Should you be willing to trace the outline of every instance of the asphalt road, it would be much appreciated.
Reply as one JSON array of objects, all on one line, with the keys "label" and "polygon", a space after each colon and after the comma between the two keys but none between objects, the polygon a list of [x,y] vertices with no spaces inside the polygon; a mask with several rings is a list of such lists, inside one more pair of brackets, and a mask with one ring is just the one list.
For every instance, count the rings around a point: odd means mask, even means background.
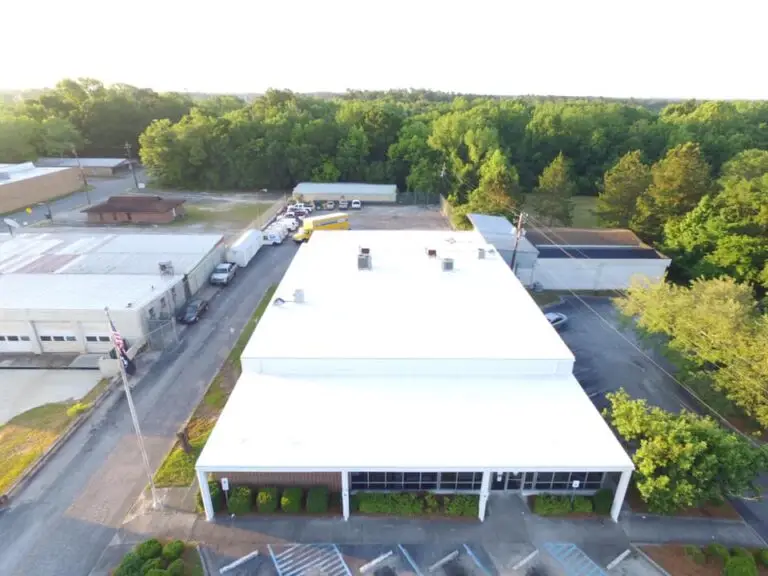
[{"label": "asphalt road", "polygon": [[[89,178],[88,182],[93,187],[88,193],[82,192],[77,192],[53,201],[49,203],[53,218],[55,224],[57,213],[71,211],[88,205],[88,197],[92,205],[106,200],[109,196],[117,195],[134,188],[135,184],[132,176],[129,172],[115,178]],[[22,211],[3,216],[14,219],[20,224],[26,223],[31,224],[45,220],[48,209],[45,205],[31,206],[32,210],[31,214]],[[137,177],[141,183],[143,176],[143,170],[138,170]]]},{"label": "asphalt road", "polygon": [[[124,396],[112,408],[108,401],[96,411],[86,425],[79,429],[12,503],[11,507],[0,514],[0,573],[4,576],[65,576],[88,575],[147,483]],[[208,383],[221,366],[242,329],[269,286],[281,279],[297,249],[292,243],[262,248],[249,267],[240,273],[233,284],[221,290],[212,301],[206,318],[181,333],[179,347],[173,351],[166,351],[151,368],[134,391],[134,397],[152,466],[156,467],[173,443],[175,433],[196,406]]]}]

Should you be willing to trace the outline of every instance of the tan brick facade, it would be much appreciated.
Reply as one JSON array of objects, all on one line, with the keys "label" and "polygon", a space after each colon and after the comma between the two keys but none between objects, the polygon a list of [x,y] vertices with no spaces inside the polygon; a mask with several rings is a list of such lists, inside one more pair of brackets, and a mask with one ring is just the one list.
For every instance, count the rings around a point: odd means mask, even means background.
[{"label": "tan brick facade", "polygon": [[0,213],[12,212],[33,206],[38,203],[75,192],[83,186],[79,171],[75,168],[68,168],[51,173],[17,181],[10,182],[0,185]]},{"label": "tan brick facade", "polygon": [[331,492],[341,492],[341,473],[329,473],[325,472],[309,473],[288,473],[241,472],[237,473],[215,473],[214,476],[217,480],[223,477],[227,477],[232,485],[269,486],[283,487],[290,486],[310,487],[315,486],[327,486]]}]

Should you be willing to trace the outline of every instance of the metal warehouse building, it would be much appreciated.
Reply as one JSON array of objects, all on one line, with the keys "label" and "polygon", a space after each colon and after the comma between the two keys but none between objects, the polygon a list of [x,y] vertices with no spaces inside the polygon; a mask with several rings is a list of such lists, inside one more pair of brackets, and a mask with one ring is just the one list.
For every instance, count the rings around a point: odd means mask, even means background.
[{"label": "metal warehouse building", "polygon": [[[483,519],[489,498],[498,493],[591,493],[605,486],[617,487],[611,516],[617,520],[634,464],[573,375],[574,356],[499,254],[475,232],[427,231],[319,231],[298,252],[241,357],[242,374],[195,466],[208,520],[214,516],[206,476],[227,477],[231,483],[275,486],[323,484],[341,493],[344,518],[350,515],[350,494],[355,491],[425,491],[479,493],[479,517]],[[290,410],[261,410],[254,419],[254,406],[285,406],[289,398]],[[317,328],[296,339],[296,326],[313,326]]]},{"label": "metal warehouse building", "polygon": [[131,161],[125,158],[39,158],[35,164],[39,167],[65,167],[82,169],[87,176],[96,177],[110,177],[129,171]]},{"label": "metal warehouse building", "polygon": [[38,203],[71,193],[81,188],[83,184],[81,177],[77,169],[64,167],[37,167],[30,162],[19,164],[0,164],[0,214],[11,212],[33,206]]},{"label": "metal warehouse building", "polygon": [[361,200],[364,204],[368,202],[379,203],[395,203],[397,199],[397,188],[395,184],[390,185],[357,183],[318,183],[304,182],[298,184],[293,191],[294,198],[300,196],[306,201],[319,202],[317,201]]},{"label": "metal warehouse building", "polygon": [[80,233],[24,233],[14,237],[0,236],[0,275],[0,352],[108,352],[111,348],[104,308],[108,306],[116,326],[125,338],[132,341],[146,337],[151,325],[169,317],[205,283],[213,267],[222,260],[223,249],[220,235],[108,234]]},{"label": "metal warehouse building", "polygon": [[[545,290],[623,290],[629,288],[634,278],[641,277],[656,282],[663,279],[671,262],[669,258],[642,242],[632,231],[625,229],[591,229],[530,227],[523,230],[515,259],[515,273],[526,286],[537,286]],[[510,264],[516,240],[516,229],[505,217],[470,213],[468,217],[474,228],[487,242],[495,247],[506,261]]]}]

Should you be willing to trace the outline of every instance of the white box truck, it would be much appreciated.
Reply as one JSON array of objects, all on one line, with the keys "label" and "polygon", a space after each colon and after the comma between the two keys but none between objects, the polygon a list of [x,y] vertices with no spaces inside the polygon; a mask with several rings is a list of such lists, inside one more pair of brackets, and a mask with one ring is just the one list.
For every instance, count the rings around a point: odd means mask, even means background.
[{"label": "white box truck", "polygon": [[232,244],[227,252],[227,261],[236,263],[240,267],[246,267],[256,254],[263,244],[263,233],[259,230],[248,230],[243,234]]}]

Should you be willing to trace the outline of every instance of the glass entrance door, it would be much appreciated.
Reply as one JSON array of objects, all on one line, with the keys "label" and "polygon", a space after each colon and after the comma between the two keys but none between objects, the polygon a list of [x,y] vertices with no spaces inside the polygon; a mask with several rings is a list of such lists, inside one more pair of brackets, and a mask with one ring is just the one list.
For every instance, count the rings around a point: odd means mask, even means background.
[{"label": "glass entrance door", "polygon": [[493,473],[492,476],[491,485],[490,489],[497,491],[520,491],[523,479],[523,473]]}]

